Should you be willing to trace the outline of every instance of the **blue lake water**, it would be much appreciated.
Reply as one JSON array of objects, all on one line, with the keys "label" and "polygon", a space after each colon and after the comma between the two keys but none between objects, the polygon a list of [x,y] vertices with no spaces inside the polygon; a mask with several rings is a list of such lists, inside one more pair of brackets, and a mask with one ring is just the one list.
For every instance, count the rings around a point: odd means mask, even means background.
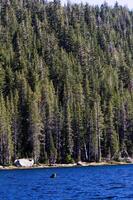
[{"label": "blue lake water", "polygon": [[[100,200],[109,199],[122,199],[126,200],[129,199],[133,200],[133,165],[123,165],[119,166],[108,166],[86,167],[64,168],[38,169],[26,170],[8,170],[0,171],[0,200],[91,200],[95,199],[97,200],[102,199]],[[57,173],[57,177],[53,179],[49,178],[52,173]]]}]

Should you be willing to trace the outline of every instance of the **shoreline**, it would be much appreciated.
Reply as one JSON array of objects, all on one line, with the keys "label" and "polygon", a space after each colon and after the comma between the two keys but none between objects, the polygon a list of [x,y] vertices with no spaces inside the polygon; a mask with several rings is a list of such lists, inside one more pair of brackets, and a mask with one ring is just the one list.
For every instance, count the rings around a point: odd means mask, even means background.
[{"label": "shoreline", "polygon": [[101,166],[107,166],[122,165],[129,165],[133,164],[133,163],[124,162],[110,161],[108,162],[89,162],[91,163],[82,162],[70,164],[52,164],[54,165],[42,164],[34,165],[31,167],[17,167],[13,165],[9,166],[0,166],[0,170],[17,170],[32,169],[38,169],[53,168],[61,168],[82,167]]}]

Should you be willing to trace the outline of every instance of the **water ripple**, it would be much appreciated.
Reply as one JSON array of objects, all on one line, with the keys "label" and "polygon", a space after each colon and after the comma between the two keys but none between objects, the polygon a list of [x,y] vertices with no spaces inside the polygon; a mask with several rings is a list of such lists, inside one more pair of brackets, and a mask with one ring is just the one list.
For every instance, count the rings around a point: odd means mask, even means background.
[{"label": "water ripple", "polygon": [[[122,166],[108,166],[88,167],[64,168],[44,169],[26,170],[0,171],[0,200],[94,200],[92,199],[99,200],[106,200],[110,199],[114,200],[118,200],[125,199],[123,200],[133,199],[132,186],[133,188],[133,165]],[[53,179],[49,178],[52,173],[57,173],[57,178]]]}]

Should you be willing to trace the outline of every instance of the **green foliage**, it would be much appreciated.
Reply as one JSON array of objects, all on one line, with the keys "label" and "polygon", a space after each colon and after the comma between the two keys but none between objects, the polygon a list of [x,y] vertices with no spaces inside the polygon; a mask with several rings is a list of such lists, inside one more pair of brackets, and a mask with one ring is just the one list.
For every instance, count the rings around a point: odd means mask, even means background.
[{"label": "green foliage", "polygon": [[67,164],[74,163],[74,161],[71,155],[67,155],[65,159],[65,163]]},{"label": "green foliage", "polygon": [[133,156],[133,56],[133,33],[132,29],[133,23],[133,12],[124,7],[117,5],[112,8],[105,3],[100,7],[95,7],[87,5],[69,4],[63,7],[59,1],[49,2],[33,0],[14,1],[10,0],[0,2],[1,13],[0,34],[0,164],[11,164],[17,157],[33,157],[35,162],[50,163],[62,162],[71,163],[79,161],[95,161],[100,162],[102,158],[119,159],[120,151],[127,151],[129,156]]}]

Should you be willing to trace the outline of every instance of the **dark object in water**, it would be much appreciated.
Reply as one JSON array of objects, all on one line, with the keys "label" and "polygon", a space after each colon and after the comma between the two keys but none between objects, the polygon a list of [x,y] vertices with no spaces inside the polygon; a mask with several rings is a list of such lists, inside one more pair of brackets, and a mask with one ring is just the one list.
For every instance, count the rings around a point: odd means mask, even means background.
[{"label": "dark object in water", "polygon": [[54,173],[49,177],[52,178],[56,178],[56,173]]}]

